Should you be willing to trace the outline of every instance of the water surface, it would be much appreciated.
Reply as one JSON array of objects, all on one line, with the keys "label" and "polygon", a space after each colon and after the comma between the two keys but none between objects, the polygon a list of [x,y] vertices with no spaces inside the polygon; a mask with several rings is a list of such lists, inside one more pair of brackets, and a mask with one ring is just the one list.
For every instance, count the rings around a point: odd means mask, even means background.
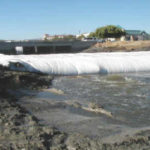
[{"label": "water surface", "polygon": [[[119,74],[99,75],[77,76],[66,76],[56,77],[51,88],[56,90],[49,90],[31,93],[30,98],[27,96],[23,97],[21,101],[20,101],[24,106],[41,120],[41,122],[47,125],[54,126],[68,133],[77,132],[94,137],[106,138],[112,135],[125,134],[123,133],[130,134],[127,132],[145,128],[150,126],[150,120],[149,116],[150,112],[150,73],[130,73],[126,74]],[[88,107],[89,103],[96,103],[102,106],[106,110],[112,113],[113,117],[111,118],[105,115],[86,111],[80,108],[67,105],[72,102],[79,103],[84,107]]]}]

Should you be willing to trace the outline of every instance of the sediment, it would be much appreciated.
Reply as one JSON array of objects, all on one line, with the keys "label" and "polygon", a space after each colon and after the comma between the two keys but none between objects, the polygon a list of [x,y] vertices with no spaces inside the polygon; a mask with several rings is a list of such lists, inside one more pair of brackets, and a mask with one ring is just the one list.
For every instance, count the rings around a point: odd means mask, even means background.
[{"label": "sediment", "polygon": [[14,88],[20,88],[20,86],[25,88],[36,89],[42,88],[49,87],[53,79],[53,77],[48,76],[44,76],[27,73],[19,73],[6,71],[0,73],[0,150],[134,150],[132,149],[139,150],[150,150],[150,130],[146,130],[140,131],[133,136],[132,137],[128,136],[121,141],[112,143],[107,142],[107,143],[101,141],[101,139],[87,137],[79,133],[73,133],[71,134],[60,131],[54,127],[47,126],[43,124],[41,124],[39,120],[34,115],[27,111],[24,107],[19,105],[17,97],[10,95],[9,91]]}]

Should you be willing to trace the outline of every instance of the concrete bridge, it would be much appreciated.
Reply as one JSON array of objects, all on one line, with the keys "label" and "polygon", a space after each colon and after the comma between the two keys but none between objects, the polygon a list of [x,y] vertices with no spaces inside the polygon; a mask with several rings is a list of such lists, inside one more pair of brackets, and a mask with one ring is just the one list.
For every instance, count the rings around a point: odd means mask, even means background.
[{"label": "concrete bridge", "polygon": [[20,42],[0,42],[0,53],[7,54],[43,54],[60,53],[73,53],[81,51],[84,49],[88,48],[95,44],[96,44],[96,42],[90,41],[87,42],[83,41],[58,41],[54,42],[40,41],[22,41]]}]

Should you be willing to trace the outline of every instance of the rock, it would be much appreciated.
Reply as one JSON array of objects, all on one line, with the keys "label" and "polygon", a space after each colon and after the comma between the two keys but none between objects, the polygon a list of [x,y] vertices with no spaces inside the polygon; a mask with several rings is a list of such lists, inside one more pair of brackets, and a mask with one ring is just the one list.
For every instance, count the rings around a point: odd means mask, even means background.
[{"label": "rock", "polygon": [[104,107],[96,103],[92,102],[90,102],[88,106],[88,107],[92,109],[97,109],[102,108]]},{"label": "rock", "polygon": [[64,95],[64,92],[61,90],[53,88],[49,88],[51,89],[43,89],[42,91],[46,92],[50,92],[58,95]]},{"label": "rock", "polygon": [[63,144],[66,138],[66,135],[64,134],[60,134],[56,136],[55,136],[53,140],[53,144],[58,145],[59,144]]},{"label": "rock", "polygon": [[21,87],[22,88],[24,87],[32,89],[44,88],[42,87],[48,88],[51,84],[52,81],[54,77],[49,75],[38,74],[25,72],[20,72],[10,71],[4,70],[6,71],[0,71],[0,92],[4,94],[5,93],[5,89],[10,88],[19,88]]},{"label": "rock", "polygon": [[82,106],[79,102],[76,102],[72,103],[72,107],[73,106],[76,108],[81,108]]},{"label": "rock", "polygon": [[53,77],[51,76],[42,75],[30,73],[31,74],[24,74],[19,76],[19,80],[21,83],[22,84],[23,84],[28,87],[34,88],[41,87],[49,87],[51,84],[52,79],[53,81]]},{"label": "rock", "polygon": [[6,128],[9,124],[8,121],[7,123],[5,123]]},{"label": "rock", "polygon": [[75,101],[69,101],[65,102],[67,105],[77,108],[81,108],[82,106],[79,102]]}]

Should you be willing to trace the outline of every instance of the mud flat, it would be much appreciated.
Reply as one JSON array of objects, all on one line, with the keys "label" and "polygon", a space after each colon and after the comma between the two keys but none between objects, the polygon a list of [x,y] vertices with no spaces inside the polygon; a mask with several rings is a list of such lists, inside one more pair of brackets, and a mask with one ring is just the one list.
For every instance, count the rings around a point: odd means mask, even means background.
[{"label": "mud flat", "polygon": [[5,98],[0,98],[0,149],[3,150],[9,150],[7,149],[16,150],[21,150],[19,149],[25,150],[23,149],[29,150],[33,149],[38,150],[73,150],[111,150],[118,150],[128,150],[137,149],[135,150],[141,149],[145,150],[150,148],[150,130],[141,131],[134,136],[132,137],[126,137],[122,142],[116,143],[105,143],[98,139],[91,139],[82,135],[77,133],[71,134],[64,133],[59,131],[58,129],[47,126],[45,126],[39,123],[38,119],[31,114],[22,107],[21,107],[17,104],[15,99]]},{"label": "mud flat", "polygon": [[71,134],[67,134],[62,132],[57,129],[47,126],[45,126],[39,123],[38,119],[31,114],[22,107],[21,107],[17,104],[15,99],[5,98],[0,98],[0,149],[3,150],[9,150],[7,149],[16,150],[21,150],[19,149],[25,150],[23,149],[29,150],[33,149],[38,150],[90,150],[128,150],[137,149],[135,150],[141,149],[145,150],[150,148],[150,130],[145,130],[140,132],[136,134],[132,137],[126,137],[122,142],[116,143],[107,143],[103,142],[99,139],[93,139],[86,137],[81,134],[77,133]]},{"label": "mud flat", "polygon": [[[101,140],[100,138],[93,138],[85,136],[78,132],[72,133],[63,132],[58,129],[42,124],[38,117],[35,116],[29,111],[24,107],[17,102],[20,100],[13,95],[11,95],[11,91],[16,89],[16,93],[19,92],[17,89],[24,88],[34,89],[38,90],[50,86],[50,81],[52,81],[53,77],[44,77],[39,75],[29,74],[25,74],[23,73],[19,74],[15,72],[1,72],[0,81],[0,141],[0,150],[60,150],[134,150],[132,149],[141,150],[146,150],[150,149],[150,129],[146,128],[134,131],[134,134],[130,134],[130,130],[127,137],[127,135],[119,140],[115,141],[118,137],[116,136],[109,137],[105,140]],[[72,104],[63,102],[65,103],[61,103],[63,108],[65,104],[68,107],[73,107],[81,109],[82,108],[79,103]],[[91,108],[97,110],[99,108],[104,111],[100,106],[96,106],[92,104]],[[87,111],[90,111],[91,109],[83,108]],[[56,90],[51,90],[56,93]],[[55,103],[54,105],[59,105]],[[29,83],[26,81],[30,81]]]}]

